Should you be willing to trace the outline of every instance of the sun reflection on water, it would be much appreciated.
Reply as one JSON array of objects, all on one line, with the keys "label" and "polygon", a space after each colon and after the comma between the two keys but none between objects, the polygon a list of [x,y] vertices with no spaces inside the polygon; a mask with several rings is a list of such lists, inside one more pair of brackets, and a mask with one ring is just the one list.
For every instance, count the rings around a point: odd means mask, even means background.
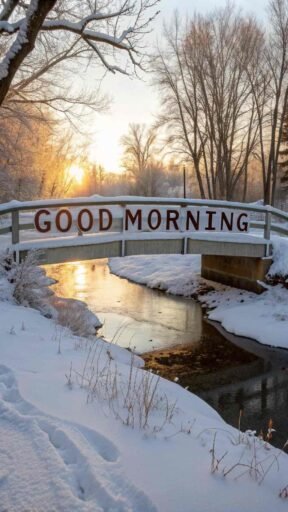
[{"label": "sun reflection on water", "polygon": [[105,334],[108,339],[112,339],[123,323],[127,326],[122,330],[123,334],[119,339],[119,344],[126,346],[130,341],[137,345],[145,343],[146,350],[163,346],[171,346],[177,344],[196,342],[200,339],[202,331],[202,316],[201,307],[192,301],[170,297],[163,293],[151,290],[145,287],[133,284],[110,273],[107,260],[103,260],[66,263],[47,267],[47,273],[59,281],[53,288],[56,294],[66,297],[84,301],[88,305],[89,309],[98,315],[101,321],[105,323]]}]

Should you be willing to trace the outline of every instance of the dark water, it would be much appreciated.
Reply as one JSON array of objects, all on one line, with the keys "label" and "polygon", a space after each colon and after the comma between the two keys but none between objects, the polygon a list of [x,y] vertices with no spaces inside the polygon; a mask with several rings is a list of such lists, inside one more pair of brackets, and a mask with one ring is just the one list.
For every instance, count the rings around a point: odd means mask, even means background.
[{"label": "dark water", "polygon": [[251,353],[256,354],[262,370],[259,374],[255,374],[243,379],[239,382],[226,384],[207,391],[203,391],[198,394],[217,410],[228,423],[238,426],[239,410],[243,409],[243,415],[241,421],[241,430],[249,429],[266,432],[269,419],[273,419],[273,427],[276,431],[271,444],[282,448],[288,439],[288,351],[267,347],[249,339],[234,336],[224,331],[221,326],[216,327],[234,345],[244,348]]},{"label": "dark water", "polygon": [[68,263],[46,267],[47,273],[59,281],[53,288],[58,295],[85,301],[90,309],[95,312],[103,323],[102,333],[108,340],[121,346],[135,348],[138,353],[144,354],[146,365],[160,371],[163,376],[172,379],[177,378],[181,384],[202,397],[214,407],[228,423],[237,426],[240,408],[243,412],[241,426],[242,430],[249,429],[266,432],[269,418],[272,418],[276,432],[272,441],[277,446],[283,446],[288,437],[288,351],[266,347],[248,339],[241,338],[228,334],[219,327],[206,322],[201,307],[193,300],[174,297],[130,282],[110,274],[106,259],[86,262]]}]

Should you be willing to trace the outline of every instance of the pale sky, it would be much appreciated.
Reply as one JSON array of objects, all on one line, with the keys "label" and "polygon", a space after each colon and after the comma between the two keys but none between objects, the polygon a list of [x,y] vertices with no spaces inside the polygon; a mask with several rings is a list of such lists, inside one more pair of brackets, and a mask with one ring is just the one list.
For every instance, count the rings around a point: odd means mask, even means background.
[{"label": "pale sky", "polygon": [[[119,143],[121,136],[127,132],[129,123],[143,123],[150,124],[153,120],[159,104],[156,90],[149,84],[150,76],[145,76],[145,82],[118,74],[119,75],[110,75],[105,78],[102,85],[102,90],[114,99],[109,113],[96,118],[93,124],[93,130],[95,134],[94,141],[89,148],[89,157],[96,162],[100,163],[109,171],[120,172],[121,148]],[[150,37],[156,39],[161,37],[163,22],[171,20],[173,13],[176,9],[183,15],[192,14],[196,11],[206,12],[226,4],[225,0],[161,0],[160,5],[161,13],[154,23],[153,33]],[[235,5],[241,7],[246,12],[255,13],[261,17],[265,8],[266,0],[235,0]]]}]

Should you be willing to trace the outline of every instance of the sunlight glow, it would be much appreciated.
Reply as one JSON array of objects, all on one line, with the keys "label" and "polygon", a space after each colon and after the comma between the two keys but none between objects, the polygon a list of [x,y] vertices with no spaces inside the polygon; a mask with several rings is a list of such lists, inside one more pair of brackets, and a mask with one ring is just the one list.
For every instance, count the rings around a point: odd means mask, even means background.
[{"label": "sunlight glow", "polygon": [[68,177],[70,179],[75,183],[80,185],[81,184],[82,184],[84,177],[84,170],[82,167],[75,165],[73,165],[67,169]]},{"label": "sunlight glow", "polygon": [[118,173],[122,173],[121,162],[121,149],[118,142],[118,138],[116,135],[115,139],[108,138],[105,133],[98,137],[101,141],[100,145],[96,144],[90,146],[89,157],[92,162],[96,162],[104,167],[106,172]]}]

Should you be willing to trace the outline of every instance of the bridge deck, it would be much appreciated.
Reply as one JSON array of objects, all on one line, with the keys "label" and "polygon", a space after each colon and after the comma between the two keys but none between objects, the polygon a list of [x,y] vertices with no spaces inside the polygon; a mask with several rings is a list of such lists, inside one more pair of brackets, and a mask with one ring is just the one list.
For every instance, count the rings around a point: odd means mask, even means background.
[{"label": "bridge deck", "polygon": [[214,233],[216,234],[199,233],[195,234],[173,233],[114,233],[109,232],[109,234],[86,235],[78,236],[64,236],[58,237],[27,240],[13,246],[14,250],[18,251],[21,260],[31,248],[42,252],[41,260],[43,264],[58,263],[64,261],[73,261],[143,254],[192,254],[215,255],[238,256],[260,258],[270,253],[271,242],[263,240],[263,238],[256,235],[248,234]]},{"label": "bridge deck", "polygon": [[[271,255],[272,250],[271,237],[272,232],[288,237],[288,213],[278,210],[267,205],[247,204],[214,200],[203,200],[168,198],[147,198],[126,196],[110,198],[100,197],[35,201],[23,203],[11,202],[0,206],[0,248],[9,247],[22,259],[32,248],[43,252],[42,263],[51,263],[109,257],[143,254],[196,254],[220,256],[235,256],[247,258],[262,258]],[[244,233],[246,224],[252,231]],[[60,220],[64,216],[64,227]],[[83,212],[86,217],[83,225]],[[104,223],[102,213],[106,218]]]}]

